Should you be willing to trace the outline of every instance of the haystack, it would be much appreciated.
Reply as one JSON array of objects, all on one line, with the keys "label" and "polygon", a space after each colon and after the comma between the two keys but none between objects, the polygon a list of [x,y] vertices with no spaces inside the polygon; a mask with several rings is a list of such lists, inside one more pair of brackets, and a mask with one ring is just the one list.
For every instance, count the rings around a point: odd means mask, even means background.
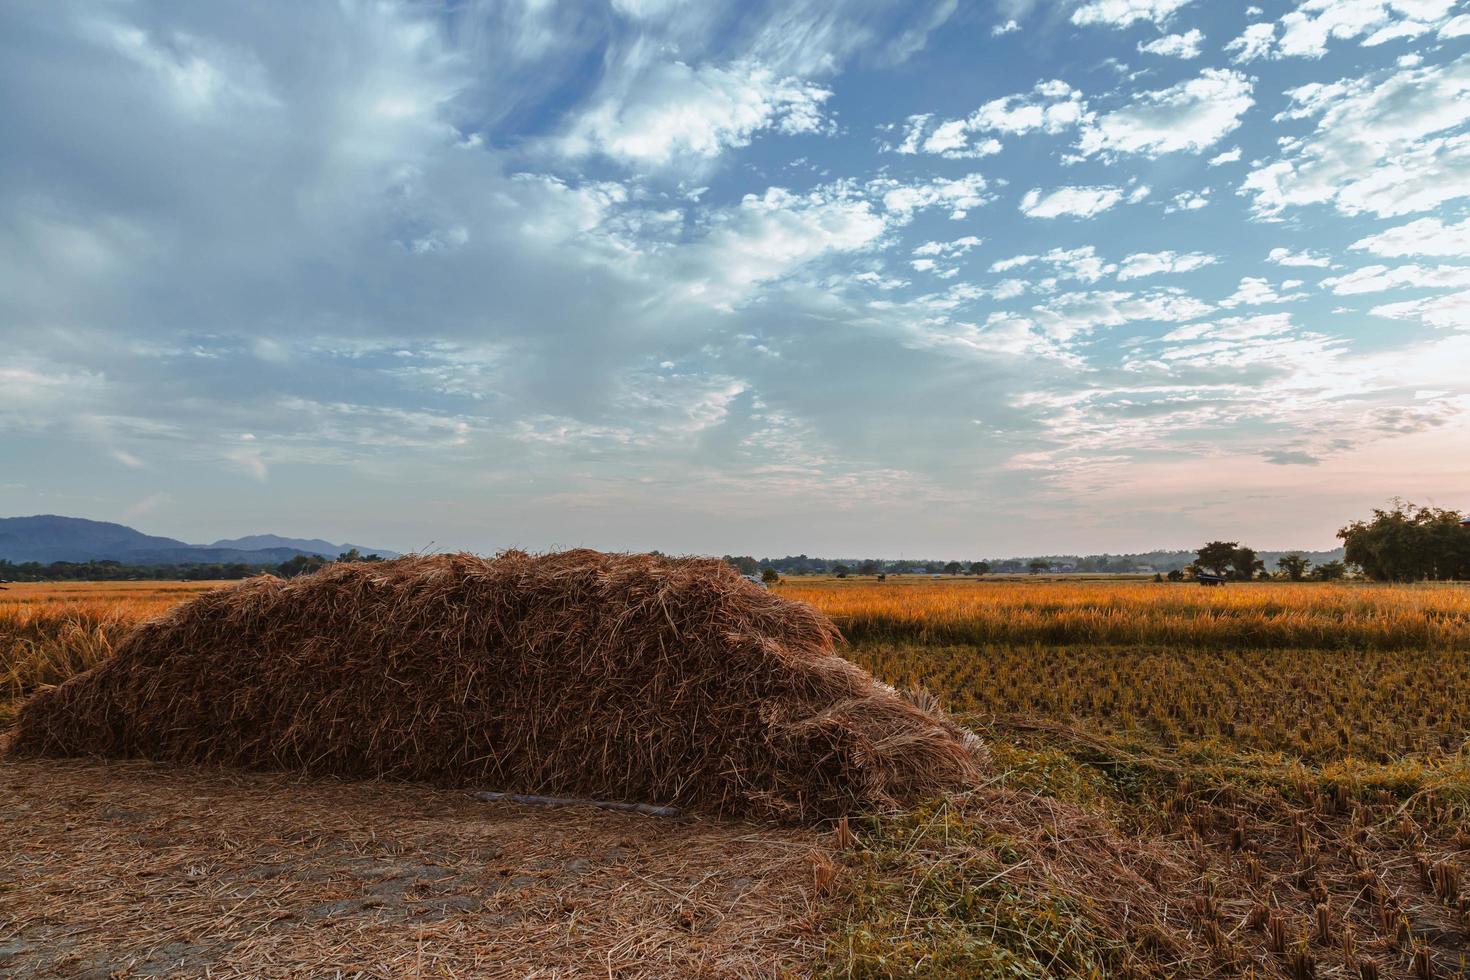
[{"label": "haystack", "polygon": [[265,576],[207,593],[133,630],[104,664],[33,696],[19,714],[12,750],[24,754],[125,756],[359,777],[386,777],[518,792],[659,803],[715,813],[805,820],[906,803],[972,782],[985,758],[980,742],[931,707],[917,704],[833,652],[838,631],[822,613],[745,581],[722,561],[574,551],[536,556],[512,550],[489,560],[463,554],[333,566],[291,581]]}]

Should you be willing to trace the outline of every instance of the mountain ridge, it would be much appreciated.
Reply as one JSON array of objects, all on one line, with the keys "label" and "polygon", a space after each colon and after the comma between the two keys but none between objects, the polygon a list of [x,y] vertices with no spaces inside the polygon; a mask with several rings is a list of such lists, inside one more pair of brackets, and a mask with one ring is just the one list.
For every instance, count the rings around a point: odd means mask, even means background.
[{"label": "mountain ridge", "polygon": [[123,524],[50,514],[0,518],[0,558],[16,563],[69,561],[76,562],[111,560],[134,564],[212,564],[217,563],[278,564],[298,555],[319,555],[330,558],[356,547],[359,552],[395,558],[397,552],[348,544],[337,545],[320,538],[300,539],[269,535],[252,535],[234,539],[221,539],[209,545],[191,544],[177,539],[147,534]]}]

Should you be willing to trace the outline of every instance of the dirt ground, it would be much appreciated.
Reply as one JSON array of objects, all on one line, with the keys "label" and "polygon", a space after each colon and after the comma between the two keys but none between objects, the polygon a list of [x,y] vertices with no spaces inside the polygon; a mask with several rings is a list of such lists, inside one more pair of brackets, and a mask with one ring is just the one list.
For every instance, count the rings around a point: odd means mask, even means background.
[{"label": "dirt ground", "polygon": [[294,776],[176,768],[146,763],[0,759],[0,977],[647,977],[804,975],[819,954],[814,880],[821,880],[829,843],[813,831],[681,818],[658,818],[579,807],[556,809],[475,800],[470,794],[407,784],[306,781]]}]

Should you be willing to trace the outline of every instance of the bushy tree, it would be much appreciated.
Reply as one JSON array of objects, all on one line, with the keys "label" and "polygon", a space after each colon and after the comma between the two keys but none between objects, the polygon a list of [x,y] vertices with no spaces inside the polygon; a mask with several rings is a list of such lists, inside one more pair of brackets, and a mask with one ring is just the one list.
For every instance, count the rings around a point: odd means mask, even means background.
[{"label": "bushy tree", "polygon": [[768,567],[761,572],[761,581],[768,586],[776,584],[780,581],[780,574],[773,568]]},{"label": "bushy tree", "polygon": [[1291,581],[1302,581],[1312,563],[1305,556],[1295,553],[1281,556],[1276,562],[1277,566],[1287,577]]},{"label": "bushy tree", "polygon": [[859,568],[859,574],[866,575],[876,575],[880,570],[879,563],[875,560],[867,560],[862,563]]},{"label": "bushy tree", "polygon": [[1212,541],[1197,551],[1194,565],[1196,569],[1224,577],[1234,562],[1239,543],[1232,541]]},{"label": "bushy tree", "polygon": [[284,578],[290,578],[316,571],[328,564],[327,559],[314,555],[298,554],[277,566],[277,574]]},{"label": "bushy tree", "polygon": [[1049,570],[1051,566],[1049,561],[1038,559],[1034,559],[1029,562],[1027,566],[1031,574],[1035,575],[1043,571]]},{"label": "bushy tree", "polygon": [[1242,581],[1249,581],[1253,579],[1260,573],[1264,571],[1265,566],[1263,560],[1259,559],[1254,549],[1244,546],[1240,546],[1235,549],[1231,559],[1232,577]]},{"label": "bushy tree", "polygon": [[1470,528],[1461,526],[1461,513],[1441,508],[1422,507],[1400,500],[1393,500],[1390,509],[1374,509],[1372,520],[1352,522],[1336,534],[1344,542],[1346,563],[1359,566],[1370,579],[1398,581],[1470,579]]},{"label": "bushy tree", "polygon": [[731,565],[743,575],[756,575],[759,571],[759,564],[752,556],[732,556],[726,555],[724,561]]},{"label": "bushy tree", "polygon": [[974,561],[969,564],[969,569],[970,573],[979,576],[989,573],[991,567],[988,562],[982,561]]},{"label": "bushy tree", "polygon": [[1184,580],[1186,576],[1185,570],[1180,569],[1172,569],[1167,574],[1168,581],[1173,582],[1179,582]]},{"label": "bushy tree", "polygon": [[1324,581],[1334,581],[1342,579],[1346,573],[1346,566],[1343,561],[1333,560],[1321,564],[1312,570],[1312,577],[1317,580]]},{"label": "bushy tree", "polygon": [[963,567],[959,561],[951,561],[945,564],[944,569],[945,572],[951,575],[955,575],[960,574],[963,569]]}]

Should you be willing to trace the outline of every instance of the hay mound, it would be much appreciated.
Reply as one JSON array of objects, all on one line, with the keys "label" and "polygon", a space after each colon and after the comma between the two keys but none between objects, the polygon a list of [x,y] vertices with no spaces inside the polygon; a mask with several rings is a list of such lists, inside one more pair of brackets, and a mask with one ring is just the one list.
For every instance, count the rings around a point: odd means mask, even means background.
[{"label": "hay mound", "polygon": [[34,696],[20,711],[12,750],[24,754],[131,756],[362,777],[392,777],[533,793],[654,802],[728,814],[807,820],[908,802],[971,782],[984,760],[980,742],[934,710],[916,705],[832,651],[837,629],[819,612],[748,583],[721,561],[575,551],[538,556],[512,551],[488,560],[465,554],[332,566],[292,581],[265,576],[207,593],[130,632],[108,662]]}]

